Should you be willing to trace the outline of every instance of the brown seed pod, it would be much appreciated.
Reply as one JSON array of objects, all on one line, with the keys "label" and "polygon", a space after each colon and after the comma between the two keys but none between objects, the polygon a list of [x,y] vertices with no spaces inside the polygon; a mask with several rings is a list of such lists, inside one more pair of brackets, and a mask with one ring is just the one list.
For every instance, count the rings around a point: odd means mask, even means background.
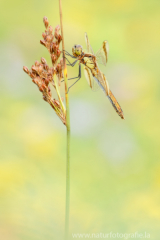
[{"label": "brown seed pod", "polygon": [[62,39],[61,35],[59,33],[58,38],[58,43],[60,43]]},{"label": "brown seed pod", "polygon": [[23,68],[24,72],[27,72],[25,73],[29,74],[29,70],[25,65]]},{"label": "brown seed pod", "polygon": [[58,74],[61,70],[61,66],[58,62],[56,69],[56,70]]},{"label": "brown seed pod", "polygon": [[38,74],[41,74],[43,70],[43,65],[42,64],[38,67],[37,71],[38,69]]},{"label": "brown seed pod", "polygon": [[48,18],[46,17],[44,17],[43,20],[45,27],[47,28],[49,24]]},{"label": "brown seed pod", "polygon": [[50,41],[52,40],[50,35],[49,34],[46,38],[47,43],[48,42],[52,42]]},{"label": "brown seed pod", "polygon": [[55,53],[56,52],[58,48],[56,44],[57,43],[53,43],[53,48]]},{"label": "brown seed pod", "polygon": [[59,57],[61,53],[61,52],[58,48],[57,50],[57,56]]},{"label": "brown seed pod", "polygon": [[42,36],[45,40],[46,37],[46,33],[42,33]]},{"label": "brown seed pod", "polygon": [[39,77],[35,77],[34,80],[35,83],[38,84],[40,83],[41,78]]},{"label": "brown seed pod", "polygon": [[44,70],[48,71],[49,70],[49,66],[47,64],[43,64],[43,66]]},{"label": "brown seed pod", "polygon": [[46,46],[46,42],[44,40],[40,40],[40,43],[45,46]]},{"label": "brown seed pod", "polygon": [[42,86],[40,86],[39,89],[40,92],[43,92],[44,90]]},{"label": "brown seed pod", "polygon": [[49,83],[49,79],[45,79],[45,84],[47,87]]},{"label": "brown seed pod", "polygon": [[52,75],[48,75],[47,78],[49,82],[51,82],[53,78],[52,79]]},{"label": "brown seed pod", "polygon": [[36,60],[35,62],[35,66],[39,66],[40,64],[40,62]]},{"label": "brown seed pod", "polygon": [[30,70],[29,75],[33,80],[37,75],[31,71]]},{"label": "brown seed pod", "polygon": [[47,63],[46,59],[42,57],[41,60],[42,65],[43,64],[47,64]]},{"label": "brown seed pod", "polygon": [[51,26],[49,26],[48,30],[51,35],[53,31],[53,27]]},{"label": "brown seed pod", "polygon": [[52,53],[51,57],[53,65],[55,63],[57,59],[54,53],[53,55]]},{"label": "brown seed pod", "polygon": [[41,84],[43,85],[41,85],[43,89],[47,89],[46,88],[45,82],[43,83]]},{"label": "brown seed pod", "polygon": [[38,71],[38,70],[37,66],[33,65],[32,66],[31,68],[33,73],[37,73]]},{"label": "brown seed pod", "polygon": [[59,32],[55,31],[54,35],[57,40],[58,38],[58,33]]},{"label": "brown seed pod", "polygon": [[52,53],[56,51],[56,44],[53,42],[51,42],[50,47],[50,53]]}]

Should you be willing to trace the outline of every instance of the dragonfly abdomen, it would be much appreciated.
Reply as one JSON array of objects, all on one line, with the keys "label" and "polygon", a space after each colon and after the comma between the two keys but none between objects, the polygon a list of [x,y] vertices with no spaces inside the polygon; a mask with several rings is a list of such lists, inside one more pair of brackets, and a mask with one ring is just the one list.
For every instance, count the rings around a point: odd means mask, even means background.
[{"label": "dragonfly abdomen", "polygon": [[110,90],[109,89],[109,93],[108,97],[110,101],[112,104],[112,105],[118,114],[122,119],[124,119],[124,115],[122,110],[119,104],[114,96]]}]

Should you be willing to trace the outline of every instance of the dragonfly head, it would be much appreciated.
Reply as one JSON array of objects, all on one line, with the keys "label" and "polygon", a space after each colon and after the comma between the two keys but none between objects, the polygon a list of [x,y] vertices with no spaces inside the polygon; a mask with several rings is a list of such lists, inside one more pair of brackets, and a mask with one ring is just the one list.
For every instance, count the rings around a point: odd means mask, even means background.
[{"label": "dragonfly head", "polygon": [[77,57],[81,55],[82,53],[82,46],[80,45],[74,45],[72,49],[72,52],[75,57]]}]

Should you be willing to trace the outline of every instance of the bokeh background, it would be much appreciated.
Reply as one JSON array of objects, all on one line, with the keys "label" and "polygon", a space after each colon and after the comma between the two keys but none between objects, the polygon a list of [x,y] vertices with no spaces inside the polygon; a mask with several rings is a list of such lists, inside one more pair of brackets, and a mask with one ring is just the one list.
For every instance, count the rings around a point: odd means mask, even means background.
[{"label": "bokeh background", "polygon": [[[156,0],[149,1],[143,0],[95,0],[67,1],[63,0],[63,12],[65,43],[66,50],[70,52],[73,45],[77,43],[85,47],[84,32],[88,33],[91,45],[95,52],[99,49],[104,40],[108,40],[110,49],[107,67],[101,66],[102,71],[106,74],[111,89],[121,105],[125,115],[125,120],[121,120],[102,91],[92,92],[87,83],[82,72],[82,79],[69,91],[71,127],[71,178],[70,233],[104,233],[115,232],[123,233],[146,232],[150,234],[152,239],[158,240],[160,233],[160,89],[160,60],[160,1]],[[58,240],[63,238],[65,203],[66,129],[48,104],[42,100],[41,94],[22,69],[24,65],[29,67],[43,56],[51,63],[46,49],[39,43],[44,27],[42,19],[46,15],[54,28],[59,22],[59,14],[58,1],[52,0],[45,1],[31,0],[26,1],[14,0],[0,0],[0,106],[0,239],[5,240]],[[68,77],[75,77],[78,72],[78,64],[72,69],[68,67]]]}]

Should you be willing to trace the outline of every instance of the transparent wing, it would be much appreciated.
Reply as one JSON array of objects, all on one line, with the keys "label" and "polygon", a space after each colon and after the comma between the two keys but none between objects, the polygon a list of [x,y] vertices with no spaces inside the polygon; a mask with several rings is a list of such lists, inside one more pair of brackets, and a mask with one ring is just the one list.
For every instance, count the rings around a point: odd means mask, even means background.
[{"label": "transparent wing", "polygon": [[98,83],[93,77],[91,71],[88,67],[85,66],[84,69],[84,73],[88,83],[92,90],[92,91],[96,91],[99,90],[100,85]]},{"label": "transparent wing", "polygon": [[101,48],[97,51],[96,56],[97,62],[106,66],[107,60],[108,60],[109,46],[107,41],[104,41]]},{"label": "transparent wing", "polygon": [[90,53],[94,55],[93,49],[92,48],[89,42],[88,36],[86,32],[85,35],[85,40],[87,48],[88,53]]},{"label": "transparent wing", "polygon": [[99,70],[94,77],[95,81],[97,82],[100,87],[104,92],[106,95],[109,95],[109,87],[108,82],[104,74]]}]

